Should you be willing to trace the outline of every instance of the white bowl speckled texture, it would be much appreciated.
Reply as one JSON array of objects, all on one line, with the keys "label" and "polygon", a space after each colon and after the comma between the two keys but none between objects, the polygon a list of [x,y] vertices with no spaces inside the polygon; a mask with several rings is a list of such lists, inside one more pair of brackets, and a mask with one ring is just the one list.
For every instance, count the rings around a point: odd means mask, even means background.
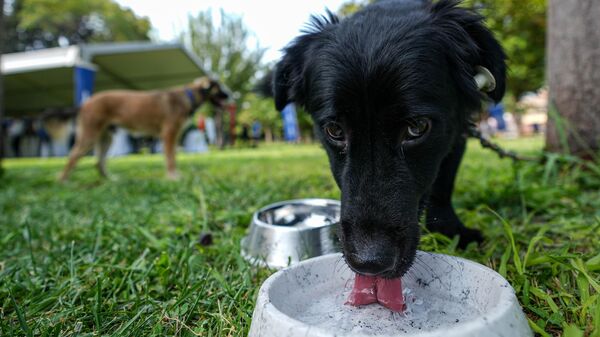
[{"label": "white bowl speckled texture", "polygon": [[407,306],[405,313],[394,313],[376,304],[356,308],[344,304],[351,289],[354,276],[343,260],[341,254],[331,254],[311,259],[275,273],[264,282],[260,290],[253,316],[249,337],[330,337],[387,336],[450,337],[463,336],[508,337],[533,336],[511,285],[496,272],[482,265],[460,258],[437,254],[418,252],[414,265],[403,278],[404,293]]}]

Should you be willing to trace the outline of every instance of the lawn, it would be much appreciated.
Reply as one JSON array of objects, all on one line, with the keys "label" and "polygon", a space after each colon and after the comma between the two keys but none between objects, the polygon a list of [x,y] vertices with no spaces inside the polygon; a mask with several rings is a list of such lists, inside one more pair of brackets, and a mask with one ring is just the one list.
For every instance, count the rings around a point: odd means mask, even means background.
[{"label": "lawn", "polygon": [[[330,174],[324,152],[316,145],[274,145],[257,149],[231,150],[203,155],[178,155],[182,179],[176,182],[164,180],[163,158],[159,156],[133,156],[109,160],[110,180],[99,180],[91,157],[84,160],[68,184],[57,184],[55,179],[65,159],[26,159],[5,161],[5,175],[0,180],[0,335],[50,336],[153,335],[246,336],[258,288],[271,271],[250,266],[239,256],[240,243],[254,210],[269,203],[291,198],[314,197],[338,198],[339,192]],[[487,239],[480,247],[472,245],[463,251],[455,248],[457,241],[434,234],[424,234],[420,249],[466,257],[489,266],[507,277],[515,288],[533,329],[540,335],[600,336],[600,170],[598,165],[559,164],[551,159],[546,165],[518,164],[503,160],[473,142],[460,172],[455,201],[459,214],[468,226],[482,229]],[[540,150],[543,140],[535,139],[502,142],[507,147],[531,154]],[[214,244],[206,248],[198,243],[202,232],[213,232]]]}]

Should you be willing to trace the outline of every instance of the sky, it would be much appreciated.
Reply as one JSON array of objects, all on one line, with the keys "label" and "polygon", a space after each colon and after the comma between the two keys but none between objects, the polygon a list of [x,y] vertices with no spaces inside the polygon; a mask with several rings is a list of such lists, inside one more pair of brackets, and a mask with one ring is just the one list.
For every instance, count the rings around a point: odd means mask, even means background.
[{"label": "sky", "polygon": [[172,41],[185,28],[188,15],[194,15],[211,7],[214,13],[218,13],[221,7],[225,12],[241,15],[248,29],[254,33],[261,47],[268,48],[262,61],[269,62],[279,59],[281,49],[297,35],[311,14],[324,14],[326,8],[336,11],[346,0],[169,0],[160,2],[149,0],[115,0],[123,6],[131,8],[138,16],[145,16],[149,18],[154,28],[152,36],[163,41]]}]

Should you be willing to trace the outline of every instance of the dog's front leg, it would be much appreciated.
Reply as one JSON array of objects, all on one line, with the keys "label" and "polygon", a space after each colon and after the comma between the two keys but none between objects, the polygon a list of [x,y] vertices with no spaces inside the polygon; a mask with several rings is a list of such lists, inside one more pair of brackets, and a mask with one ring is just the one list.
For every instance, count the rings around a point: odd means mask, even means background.
[{"label": "dog's front leg", "polygon": [[178,128],[174,126],[168,126],[163,129],[162,134],[162,139],[164,146],[164,150],[166,161],[167,174],[167,178],[171,180],[176,180],[179,178],[179,174],[177,173],[175,159],[176,144],[176,140],[178,132]]},{"label": "dog's front leg", "polygon": [[478,230],[466,228],[456,214],[452,205],[451,199],[454,187],[455,180],[466,146],[466,138],[459,136],[451,152],[443,161],[436,179],[432,188],[427,209],[426,222],[428,230],[439,232],[449,237],[460,235],[459,246],[463,248],[470,242],[480,242],[484,240],[481,234]]}]

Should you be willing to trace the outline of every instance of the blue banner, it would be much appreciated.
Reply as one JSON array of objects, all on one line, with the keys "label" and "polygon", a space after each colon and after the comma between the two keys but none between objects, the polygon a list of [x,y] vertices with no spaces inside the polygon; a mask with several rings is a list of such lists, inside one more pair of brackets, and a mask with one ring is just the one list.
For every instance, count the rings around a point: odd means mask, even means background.
[{"label": "blue banner", "polygon": [[93,93],[95,77],[95,70],[89,68],[77,66],[74,69],[74,78],[75,92],[74,103],[76,107],[80,107]]},{"label": "blue banner", "polygon": [[284,138],[287,141],[298,141],[299,137],[299,134],[297,116],[295,106],[293,103],[290,103],[281,111],[283,120],[283,124]]},{"label": "blue banner", "polygon": [[504,107],[502,103],[499,103],[495,105],[491,105],[488,110],[489,110],[489,113],[492,118],[496,119],[497,123],[497,129],[500,131],[506,131],[506,122],[504,118]]}]

